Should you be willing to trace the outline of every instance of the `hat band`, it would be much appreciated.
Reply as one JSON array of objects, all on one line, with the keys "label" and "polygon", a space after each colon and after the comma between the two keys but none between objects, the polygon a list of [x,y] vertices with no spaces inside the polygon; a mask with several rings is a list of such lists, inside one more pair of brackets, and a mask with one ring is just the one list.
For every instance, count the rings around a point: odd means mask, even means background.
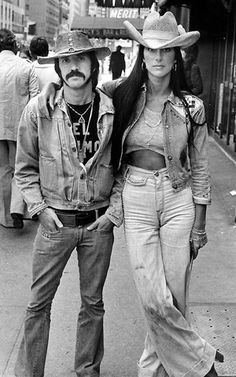
[{"label": "hat band", "polygon": [[161,31],[153,30],[144,30],[142,35],[144,39],[157,39],[165,41],[170,41],[179,36],[179,34],[177,33]]}]

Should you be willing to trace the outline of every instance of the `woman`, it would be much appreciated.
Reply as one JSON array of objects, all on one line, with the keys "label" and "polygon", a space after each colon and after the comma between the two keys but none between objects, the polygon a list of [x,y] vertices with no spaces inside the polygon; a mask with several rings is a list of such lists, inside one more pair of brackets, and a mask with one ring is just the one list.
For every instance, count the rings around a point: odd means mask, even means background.
[{"label": "woman", "polygon": [[[178,26],[172,13],[168,12],[161,16],[156,12],[152,12],[145,20],[142,36],[128,21],[124,22],[130,37],[140,44],[137,60],[131,73],[127,79],[104,84],[103,89],[112,96],[116,111],[112,139],[112,162],[117,172],[117,178],[106,214],[118,227],[124,221],[125,233],[134,277],[147,325],[148,332],[143,353],[138,363],[139,377],[157,377],[161,376],[178,377],[217,377],[214,365],[215,359],[222,361],[223,357],[209,344],[193,331],[188,321],[186,310],[186,303],[190,266],[190,239],[193,259],[197,256],[198,250],[206,244],[207,240],[205,229],[206,207],[210,202],[210,189],[207,159],[207,126],[205,120],[204,107],[201,100],[185,92],[184,73],[180,47],[186,47],[196,42],[199,37],[199,32],[186,33],[182,27]],[[188,164],[189,159],[191,170],[191,188]]]},{"label": "woman", "polygon": [[[205,229],[206,207],[210,202],[210,189],[207,158],[207,128],[202,100],[185,92],[186,88],[180,47],[186,47],[196,42],[199,37],[199,32],[186,33],[182,27],[178,26],[172,13],[168,12],[161,16],[156,12],[152,12],[145,21],[142,36],[128,21],[124,22],[130,37],[140,44],[137,60],[129,77],[114,89],[114,84],[105,84],[104,88],[112,94],[116,112],[112,140],[112,161],[116,169],[123,172],[124,184],[122,190],[120,183],[115,186],[111,200],[111,208],[117,208],[117,197],[122,191],[122,197],[125,233],[134,277],[147,325],[148,332],[143,353],[138,363],[139,377],[180,376],[193,377],[204,376],[213,377],[217,376],[214,366],[214,359],[219,359],[221,355],[192,329],[187,319],[186,304],[190,265],[190,239],[193,258],[197,256],[198,250],[206,244],[207,240]],[[187,155],[190,163],[192,184],[190,188],[190,177],[187,161]]]}]

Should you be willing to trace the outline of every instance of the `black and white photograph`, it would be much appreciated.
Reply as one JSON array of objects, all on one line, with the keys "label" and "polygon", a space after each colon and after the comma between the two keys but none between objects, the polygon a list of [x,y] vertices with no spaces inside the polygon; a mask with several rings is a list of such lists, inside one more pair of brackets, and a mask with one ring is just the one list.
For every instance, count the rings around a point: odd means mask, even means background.
[{"label": "black and white photograph", "polygon": [[236,377],[236,0],[0,0],[0,377]]}]

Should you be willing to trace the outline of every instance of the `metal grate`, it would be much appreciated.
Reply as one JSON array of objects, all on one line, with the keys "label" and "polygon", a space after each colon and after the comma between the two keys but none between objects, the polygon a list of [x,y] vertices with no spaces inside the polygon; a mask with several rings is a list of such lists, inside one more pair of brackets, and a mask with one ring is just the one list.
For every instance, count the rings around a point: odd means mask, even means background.
[{"label": "metal grate", "polygon": [[215,366],[219,376],[236,377],[236,304],[190,304],[190,319],[193,327],[199,334],[224,355],[224,363],[215,362]]}]

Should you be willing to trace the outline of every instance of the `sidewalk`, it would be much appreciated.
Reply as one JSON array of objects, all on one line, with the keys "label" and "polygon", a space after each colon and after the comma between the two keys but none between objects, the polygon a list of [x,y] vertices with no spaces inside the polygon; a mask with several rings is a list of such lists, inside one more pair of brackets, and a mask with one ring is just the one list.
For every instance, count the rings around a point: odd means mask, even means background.
[{"label": "sidewalk", "polygon": [[[236,227],[234,223],[234,209],[236,198],[231,197],[229,192],[236,188],[236,166],[223,152],[212,138],[210,138],[209,152],[210,166],[212,178],[212,189],[213,203],[209,206],[207,227],[209,242],[206,247],[201,250],[198,258],[194,261],[193,272],[190,288],[190,309],[192,323],[199,333],[219,349],[225,355],[225,364],[216,363],[216,368],[220,376],[236,377]],[[136,363],[142,351],[145,333],[144,322],[140,312],[126,250],[122,227],[115,230],[115,244],[109,273],[105,288],[104,297],[106,311],[105,318],[105,356],[102,364],[101,377],[137,377]],[[29,294],[31,267],[31,249],[36,230],[38,224],[27,220],[25,227],[22,231],[0,227],[0,253],[1,257],[0,292],[0,377],[14,377],[13,369],[22,331],[23,317]],[[66,267],[60,287],[54,301],[52,316],[51,330],[45,377],[73,377],[73,366],[76,320],[79,307],[78,276],[76,256],[74,254]]]}]

